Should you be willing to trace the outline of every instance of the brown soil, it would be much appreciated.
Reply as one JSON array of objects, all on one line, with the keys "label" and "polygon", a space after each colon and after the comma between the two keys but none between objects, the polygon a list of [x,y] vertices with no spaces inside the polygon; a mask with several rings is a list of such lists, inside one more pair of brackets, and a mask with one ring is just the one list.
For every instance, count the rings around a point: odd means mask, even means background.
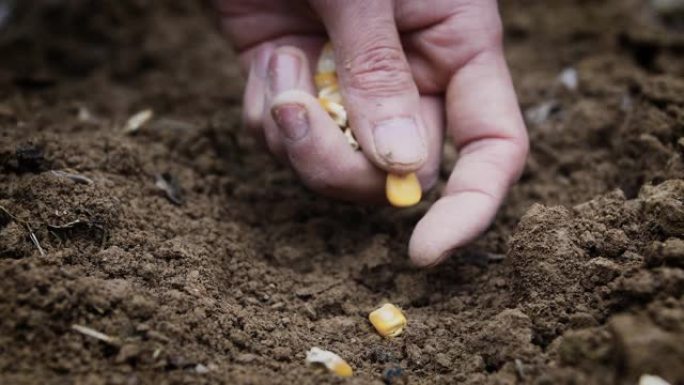
[{"label": "brown soil", "polygon": [[[507,33],[507,53],[524,110],[552,99],[557,103],[546,121],[529,125],[533,149],[525,172],[488,234],[440,268],[419,272],[409,265],[405,250],[412,226],[429,205],[407,210],[352,206],[314,196],[239,132],[241,77],[226,43],[215,32],[208,9],[191,1],[39,1],[18,9],[11,24],[0,33],[0,384],[310,384],[333,383],[382,384],[385,368],[403,367],[403,376],[392,383],[442,384],[632,384],[643,373],[657,374],[674,384],[684,384],[684,35],[675,21],[658,19],[644,1],[508,1],[502,5]],[[366,320],[367,313],[386,300],[402,306],[410,322],[405,334],[391,341],[380,338]],[[353,379],[341,380],[304,365],[304,354],[312,345],[328,349],[346,358],[356,371]],[[152,107],[156,116],[135,135],[123,135],[121,127],[131,114]],[[160,174],[179,183],[183,200],[173,203],[154,183]],[[561,88],[555,78],[567,66],[579,72],[579,89],[574,92]],[[107,343],[72,330],[75,323],[112,336]],[[92,181],[71,178],[54,170],[83,175]]]}]

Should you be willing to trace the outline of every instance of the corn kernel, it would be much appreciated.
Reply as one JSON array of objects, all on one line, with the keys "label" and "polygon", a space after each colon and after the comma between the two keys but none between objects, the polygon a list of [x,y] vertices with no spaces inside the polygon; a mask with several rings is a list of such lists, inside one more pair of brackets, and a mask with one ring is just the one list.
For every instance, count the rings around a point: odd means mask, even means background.
[{"label": "corn kernel", "polygon": [[396,337],[402,333],[407,323],[407,320],[399,308],[394,305],[388,303],[377,309],[369,314],[369,319],[379,334],[385,337]]},{"label": "corn kernel", "polygon": [[323,88],[319,90],[318,95],[319,98],[324,98],[342,105],[343,102],[341,93],[339,92],[339,88],[337,84],[335,84]]},{"label": "corn kernel", "polygon": [[341,128],[347,126],[347,115],[346,111],[342,105],[325,98],[318,98],[319,102],[325,111],[326,110],[336,124]]},{"label": "corn kernel", "polygon": [[421,200],[422,192],[421,186],[415,173],[400,175],[389,173],[386,180],[386,194],[387,198],[392,205],[398,207],[408,207],[416,204]]},{"label": "corn kernel", "polygon": [[343,132],[350,146],[355,150],[359,150],[360,146],[358,142],[355,138],[351,129],[347,127],[348,128],[345,128]]},{"label": "corn kernel", "polygon": [[314,79],[315,85],[318,90],[321,90],[327,87],[335,86],[336,87],[338,83],[337,76],[335,72],[322,72],[314,74]]},{"label": "corn kernel", "polygon": [[338,355],[329,351],[324,350],[317,347],[313,347],[306,353],[306,362],[310,364],[317,364],[325,366],[330,371],[340,377],[350,377],[353,375],[353,371],[350,365]]},{"label": "corn kernel", "polygon": [[334,75],[336,69],[335,62],[334,50],[331,43],[327,42],[322,48],[321,52],[318,59],[316,73],[333,73]]}]

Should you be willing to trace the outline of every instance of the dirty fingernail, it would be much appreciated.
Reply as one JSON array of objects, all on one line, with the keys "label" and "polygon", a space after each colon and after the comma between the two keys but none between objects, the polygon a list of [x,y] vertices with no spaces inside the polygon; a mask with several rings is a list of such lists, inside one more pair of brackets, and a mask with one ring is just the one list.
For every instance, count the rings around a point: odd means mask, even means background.
[{"label": "dirty fingernail", "polygon": [[273,107],[272,112],[273,117],[278,126],[285,137],[290,140],[300,140],[308,134],[310,127],[306,109],[303,105],[290,103],[291,104],[284,104]]},{"label": "dirty fingernail", "polygon": [[262,47],[258,52],[255,57],[253,65],[253,69],[256,75],[260,78],[265,79],[268,74],[268,66],[269,62],[275,48],[269,44]]},{"label": "dirty fingernail", "polygon": [[415,120],[411,118],[395,118],[379,122],[374,128],[373,137],[376,151],[380,157],[390,164],[412,165],[422,163],[427,156],[426,146]]},{"label": "dirty fingernail", "polygon": [[283,52],[277,52],[272,55],[269,64],[269,82],[271,90],[276,95],[285,91],[296,88],[302,63],[300,57],[291,53]]}]

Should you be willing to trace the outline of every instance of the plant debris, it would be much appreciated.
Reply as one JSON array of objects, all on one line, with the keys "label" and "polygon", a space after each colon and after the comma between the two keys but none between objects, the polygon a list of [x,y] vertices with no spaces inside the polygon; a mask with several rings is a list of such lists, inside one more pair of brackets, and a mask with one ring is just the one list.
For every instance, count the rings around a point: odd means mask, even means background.
[{"label": "plant debris", "polygon": [[560,103],[555,100],[548,100],[540,103],[525,110],[525,117],[529,123],[535,124],[537,125],[543,123],[548,120],[549,117],[556,113],[560,111]]},{"label": "plant debris", "polygon": [[56,176],[66,178],[80,184],[85,184],[89,185],[93,183],[93,181],[87,177],[80,174],[77,174],[64,171],[60,170],[52,170],[51,173]]},{"label": "plant debris", "polygon": [[155,186],[164,192],[168,200],[174,204],[179,205],[184,204],[184,198],[182,190],[176,177],[168,172],[166,172],[157,175],[156,178]]},{"label": "plant debris", "polygon": [[130,117],[127,121],[125,125],[123,130],[125,134],[134,134],[153,117],[154,113],[151,109],[146,109],[141,111],[140,111]]},{"label": "plant debris", "polygon": [[111,345],[118,346],[119,344],[118,339],[105,334],[88,327],[76,324],[71,325],[71,329],[82,334],[96,339]]},{"label": "plant debris", "polygon": [[38,250],[41,256],[45,256],[46,254],[39,241],[28,222],[21,220],[12,214],[4,207],[0,205],[0,211],[6,215],[9,219],[5,219],[1,222],[9,222],[10,219],[16,222],[23,226],[28,233],[29,238],[34,245]]},{"label": "plant debris", "polygon": [[107,238],[107,232],[105,227],[95,221],[76,219],[76,220],[60,225],[56,225],[48,224],[47,227],[50,232],[55,236],[62,241],[66,238],[70,238],[74,237],[75,233],[79,231],[83,231],[87,232],[95,230],[99,233],[100,245],[102,248]]},{"label": "plant debris", "polygon": [[514,361],[515,367],[515,371],[518,378],[521,381],[525,379],[525,368],[523,362],[519,359],[515,359]]}]

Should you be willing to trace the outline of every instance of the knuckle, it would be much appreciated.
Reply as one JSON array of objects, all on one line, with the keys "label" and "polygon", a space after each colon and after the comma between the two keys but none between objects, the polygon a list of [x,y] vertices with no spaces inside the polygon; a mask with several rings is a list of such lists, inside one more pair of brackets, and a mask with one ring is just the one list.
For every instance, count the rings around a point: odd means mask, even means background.
[{"label": "knuckle", "polygon": [[470,2],[460,6],[458,10],[441,24],[433,28],[424,35],[425,42],[435,54],[433,56],[437,57],[443,67],[452,70],[458,69],[481,54],[487,52],[500,51],[503,45],[503,27],[501,19],[495,9],[480,2]]},{"label": "knuckle", "polygon": [[383,45],[374,45],[361,51],[345,63],[347,85],[354,91],[379,97],[388,96],[411,89],[413,85],[411,71],[400,47],[395,47]]},{"label": "knuckle", "polygon": [[484,49],[488,49],[493,46],[501,45],[503,36],[503,25],[497,9],[496,1],[468,0],[461,4],[461,8],[457,13],[453,20],[456,24],[461,24],[463,28],[469,30],[472,34],[473,41],[478,45]]},{"label": "knuckle", "polygon": [[482,28],[481,32],[478,37],[479,46],[481,50],[489,49],[494,48],[498,48],[502,46],[503,38],[503,27],[500,18],[496,17],[495,18],[491,18],[484,22]]}]

